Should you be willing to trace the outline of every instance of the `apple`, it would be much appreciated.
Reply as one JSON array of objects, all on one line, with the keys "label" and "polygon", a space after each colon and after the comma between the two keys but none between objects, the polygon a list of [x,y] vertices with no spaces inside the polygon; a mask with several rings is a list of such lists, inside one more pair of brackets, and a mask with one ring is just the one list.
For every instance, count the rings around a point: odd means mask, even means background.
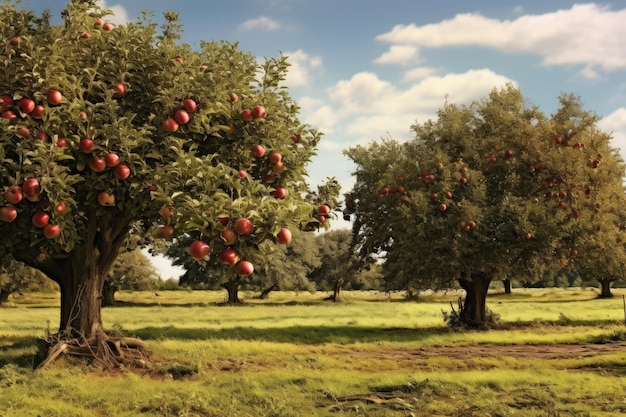
[{"label": "apple", "polygon": [[86,112],[82,111],[80,111],[78,115],[81,120],[86,121],[87,121],[87,116]]},{"label": "apple", "polygon": [[236,250],[235,250],[231,248],[227,248],[219,252],[218,256],[221,263],[225,265],[229,265],[232,266],[236,264],[239,260],[239,256]]},{"label": "apple", "polygon": [[237,234],[233,229],[227,228],[220,232],[220,237],[222,241],[223,241],[225,245],[232,245],[237,239]]},{"label": "apple", "polygon": [[123,97],[126,93],[127,92],[127,88],[125,84],[120,82],[114,87],[114,96],[120,98],[118,97]]},{"label": "apple", "polygon": [[323,204],[318,207],[318,213],[322,215],[326,215],[330,214],[331,210],[329,206],[325,204]]},{"label": "apple", "polygon": [[320,223],[323,224],[326,222],[327,218],[327,217],[323,215],[319,215],[317,218]]},{"label": "apple", "polygon": [[12,37],[9,42],[10,45],[13,46],[18,46],[20,42],[20,38],[18,37]]},{"label": "apple", "polygon": [[114,176],[118,179],[123,180],[128,179],[131,173],[131,169],[126,165],[124,164],[120,164],[114,168]]},{"label": "apple", "polygon": [[265,148],[261,145],[254,145],[251,150],[253,155],[258,158],[260,158],[264,156],[265,154]]},{"label": "apple", "polygon": [[112,31],[114,29],[114,25],[111,23],[107,22],[102,25],[102,28],[106,31]]},{"label": "apple", "polygon": [[448,199],[452,199],[453,195],[452,196],[452,192],[448,191],[446,191],[445,196]]},{"label": "apple", "polygon": [[491,155],[489,158],[490,162],[494,163],[497,162],[497,157],[495,155]]},{"label": "apple", "polygon": [[171,225],[161,225],[156,228],[154,232],[154,236],[157,238],[166,239],[170,239],[172,236],[174,231],[174,227]]},{"label": "apple", "polygon": [[43,228],[48,225],[50,218],[49,214],[43,211],[38,211],[33,214],[32,218],[32,222],[34,226],[39,228]]},{"label": "apple", "polygon": [[578,251],[575,249],[571,249],[570,251],[570,255],[573,259],[574,258],[578,256]]},{"label": "apple", "polygon": [[200,65],[199,67],[199,71],[202,72],[206,71],[208,68],[208,66],[203,64],[204,65]]},{"label": "apple", "polygon": [[164,219],[170,218],[173,214],[173,210],[170,207],[164,206],[159,209],[159,215]]},{"label": "apple", "polygon": [[88,138],[82,138],[79,144],[79,147],[82,152],[87,154],[91,152],[94,146],[94,142],[92,139]]},{"label": "apple", "polygon": [[120,160],[119,156],[115,153],[111,153],[107,154],[104,159],[107,167],[115,167],[119,165]]},{"label": "apple", "polygon": [[115,204],[115,197],[114,195],[104,191],[103,191],[98,194],[97,198],[98,202],[101,206],[114,206]]},{"label": "apple", "polygon": [[163,129],[167,132],[172,133],[176,132],[180,126],[174,118],[169,118],[165,120],[164,120],[162,124]]},{"label": "apple", "polygon": [[266,183],[271,183],[275,181],[276,179],[275,175],[271,174],[267,174],[263,179],[263,182]]},{"label": "apple", "polygon": [[196,111],[197,106],[196,102],[192,99],[188,99],[190,98],[183,100],[182,105],[185,110],[189,113],[192,113]]},{"label": "apple", "polygon": [[67,207],[65,203],[63,202],[61,202],[57,204],[54,209],[55,213],[60,214],[62,214],[66,212]]},{"label": "apple", "polygon": [[6,110],[2,113],[1,117],[5,119],[13,119],[17,117],[17,115],[11,110]]},{"label": "apple", "polygon": [[439,210],[442,211],[442,212],[447,210],[447,205],[445,203],[441,203],[439,206]]},{"label": "apple", "polygon": [[219,221],[222,226],[227,226],[230,220],[231,219],[227,216],[221,215],[223,216],[218,217]]},{"label": "apple", "polygon": [[18,105],[18,106],[23,113],[27,113],[28,114],[32,112],[35,108],[35,103],[32,99],[28,98],[23,98],[19,100]]},{"label": "apple", "polygon": [[103,24],[103,20],[99,18],[98,18],[94,20],[94,26],[102,26]]},{"label": "apple", "polygon": [[269,154],[269,157],[268,157],[271,163],[276,164],[282,161],[282,156],[279,152],[273,151],[272,150]]},{"label": "apple", "polygon": [[461,184],[466,184],[467,182],[467,178],[463,177],[462,176],[459,180]]},{"label": "apple", "polygon": [[49,224],[44,227],[43,232],[44,236],[49,239],[53,239],[59,236],[61,232],[60,226],[56,224]]},{"label": "apple", "polygon": [[300,140],[300,136],[296,134],[293,134],[291,137],[292,141],[297,144]]},{"label": "apple", "polygon": [[185,110],[184,109],[180,109],[175,112],[174,117],[175,121],[180,125],[184,125],[188,123],[190,119],[189,113]]},{"label": "apple", "polygon": [[210,246],[206,243],[200,240],[196,240],[191,243],[188,250],[192,257],[197,260],[201,260],[209,254],[210,250]]},{"label": "apple", "polygon": [[236,273],[241,276],[247,276],[251,275],[254,271],[254,268],[251,262],[245,260],[238,263],[235,268]]},{"label": "apple", "polygon": [[4,95],[0,97],[0,109],[5,109],[13,106],[14,104],[14,102],[11,96],[8,95]]},{"label": "apple", "polygon": [[441,163],[437,163],[435,166],[436,169],[438,170],[442,170],[443,168],[443,164]]},{"label": "apple", "polygon": [[58,138],[56,143],[58,147],[66,147],[67,145],[67,140],[64,138]]},{"label": "apple", "polygon": [[13,204],[17,204],[22,201],[23,197],[23,193],[21,187],[17,186],[18,185],[15,185],[8,187],[6,191],[5,192],[5,198],[8,203]]},{"label": "apple", "polygon": [[282,161],[280,162],[274,164],[273,163],[271,168],[272,172],[276,173],[280,173],[284,172],[285,168],[285,165]]},{"label": "apple", "polygon": [[560,137],[555,138],[555,142],[558,146],[559,145],[563,143],[563,137],[559,136]]},{"label": "apple", "polygon": [[88,39],[92,36],[87,32],[83,32],[80,37],[83,39]]},{"label": "apple", "polygon": [[232,103],[235,103],[239,101],[239,99],[236,93],[232,92],[233,93],[230,93],[229,97]]},{"label": "apple", "polygon": [[49,136],[44,132],[38,132],[36,136],[36,138],[42,141],[43,142],[48,142],[49,138]]},{"label": "apple", "polygon": [[14,221],[17,216],[17,211],[14,207],[10,206],[2,206],[4,207],[0,207],[0,220],[6,222],[10,222]]},{"label": "apple", "polygon": [[244,178],[246,178],[247,174],[245,170],[239,170],[238,172],[238,176],[243,179]]},{"label": "apple", "polygon": [[251,110],[249,109],[243,109],[240,114],[240,118],[244,121],[251,121],[255,118],[254,117]]},{"label": "apple", "polygon": [[253,107],[252,112],[252,116],[255,118],[265,118],[266,116],[266,110],[263,106],[259,105],[257,105]]},{"label": "apple", "polygon": [[30,130],[25,126],[20,126],[17,131],[17,133],[21,136],[25,138],[28,138],[30,135]]},{"label": "apple", "polygon": [[89,165],[92,171],[96,172],[100,172],[104,171],[106,167],[106,163],[104,159],[100,157],[95,157],[90,160]]},{"label": "apple", "polygon": [[271,195],[278,199],[284,199],[287,193],[286,188],[282,186],[278,186],[275,190],[276,191],[271,192]]},{"label": "apple", "polygon": [[41,191],[41,187],[39,181],[35,178],[30,178],[26,180],[25,180],[22,186],[22,190],[25,195],[28,196],[33,196],[38,195]]},{"label": "apple", "polygon": [[60,104],[63,98],[61,93],[57,90],[49,90],[47,94],[47,102],[51,105],[56,105]]},{"label": "apple", "polygon": [[287,244],[291,241],[292,237],[292,233],[291,232],[288,228],[282,227],[279,231],[276,236],[277,241],[282,244]]},{"label": "apple", "polygon": [[526,240],[530,240],[532,237],[533,236],[529,233],[526,233],[524,236],[524,237]]},{"label": "apple", "polygon": [[183,56],[177,55],[174,59],[175,62],[179,64],[182,64],[184,61],[182,57]]},{"label": "apple", "polygon": [[234,228],[235,232],[239,235],[246,235],[251,233],[253,229],[253,224],[249,219],[245,218],[241,218],[236,221]]},{"label": "apple", "polygon": [[505,158],[511,158],[513,155],[513,151],[509,149],[507,149],[504,154]]},{"label": "apple", "polygon": [[42,105],[36,105],[33,110],[30,114],[32,118],[37,119],[42,119],[45,112],[45,107]]}]

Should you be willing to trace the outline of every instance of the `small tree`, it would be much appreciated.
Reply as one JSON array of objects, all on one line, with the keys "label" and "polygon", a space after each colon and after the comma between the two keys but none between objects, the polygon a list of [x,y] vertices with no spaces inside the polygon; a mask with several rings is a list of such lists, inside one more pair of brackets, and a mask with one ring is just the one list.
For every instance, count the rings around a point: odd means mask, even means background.
[{"label": "small tree", "polygon": [[356,258],[353,254],[351,246],[351,232],[348,230],[334,230],[318,235],[316,238],[321,260],[321,266],[316,269],[309,275],[309,279],[317,284],[318,289],[332,289],[333,293],[328,300],[336,301],[340,301],[341,297],[341,291],[344,285],[354,280],[356,276],[357,266]]},{"label": "small tree", "polygon": [[114,262],[104,284],[102,296],[102,306],[110,306],[115,304],[115,293],[120,290],[131,290],[135,291],[146,290],[153,290],[158,288],[159,280],[159,274],[154,266],[143,252],[139,249],[135,249],[121,253]]},{"label": "small tree", "polygon": [[42,273],[11,258],[8,258],[4,266],[0,267],[0,305],[7,304],[9,297],[12,293],[30,290],[39,290],[46,286],[46,278]]}]

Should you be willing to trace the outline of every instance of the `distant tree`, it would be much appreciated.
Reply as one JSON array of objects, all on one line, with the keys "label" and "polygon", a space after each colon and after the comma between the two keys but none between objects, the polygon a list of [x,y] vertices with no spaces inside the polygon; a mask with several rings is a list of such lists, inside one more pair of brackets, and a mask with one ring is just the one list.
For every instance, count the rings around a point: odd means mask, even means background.
[{"label": "distant tree", "polygon": [[351,244],[351,240],[352,236],[350,230],[341,229],[343,230],[335,230],[320,234],[316,238],[317,244],[319,248],[319,253],[321,265],[309,275],[309,279],[316,283],[318,289],[331,289],[333,293],[328,300],[337,301],[341,300],[341,291],[344,285],[354,281],[358,267],[357,259],[353,254]]},{"label": "distant tree", "polygon": [[39,290],[46,286],[47,282],[46,276],[39,271],[13,259],[14,258],[8,257],[5,262],[0,268],[0,305],[5,304],[12,293],[30,290]]},{"label": "distant tree", "polygon": [[110,306],[115,304],[115,293],[119,290],[153,290],[158,288],[159,282],[159,275],[156,269],[145,254],[139,248],[135,250],[124,252],[119,255],[113,264],[103,287],[102,302],[102,306]]}]

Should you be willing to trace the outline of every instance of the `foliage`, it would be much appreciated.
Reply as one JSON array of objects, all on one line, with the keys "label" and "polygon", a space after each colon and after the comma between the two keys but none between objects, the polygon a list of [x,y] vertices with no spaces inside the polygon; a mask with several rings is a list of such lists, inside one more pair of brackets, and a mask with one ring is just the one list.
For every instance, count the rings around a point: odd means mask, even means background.
[{"label": "foliage", "polygon": [[123,252],[118,256],[113,264],[103,287],[103,305],[113,305],[115,292],[122,290],[153,290],[158,288],[159,282],[159,275],[155,267],[144,253],[139,249]]},{"label": "foliage", "polygon": [[44,289],[46,286],[46,278],[42,273],[9,257],[6,264],[0,267],[0,304],[6,301],[11,293],[30,290],[31,291]]}]

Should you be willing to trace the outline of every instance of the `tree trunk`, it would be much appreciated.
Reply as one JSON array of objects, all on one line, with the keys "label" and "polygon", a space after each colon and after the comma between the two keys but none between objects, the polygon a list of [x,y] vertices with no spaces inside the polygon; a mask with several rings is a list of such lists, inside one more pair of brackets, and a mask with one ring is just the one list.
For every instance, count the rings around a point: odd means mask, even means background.
[{"label": "tree trunk", "polygon": [[459,313],[461,322],[466,325],[472,327],[483,327],[486,323],[486,299],[489,286],[491,279],[484,273],[480,272],[471,274],[469,279],[465,278],[459,279],[459,284],[466,292],[466,296],[461,310]]},{"label": "tree trunk", "polygon": [[261,299],[266,299],[269,297],[269,293],[273,291],[276,287],[276,285],[275,284],[263,290],[262,291],[258,298]]},{"label": "tree trunk", "polygon": [[10,293],[9,291],[0,289],[0,305],[2,305],[7,304]]},{"label": "tree trunk", "polygon": [[333,295],[328,298],[330,300],[335,302],[340,301],[341,295],[341,290],[344,283],[344,279],[342,278],[338,278],[333,284]]},{"label": "tree trunk", "polygon": [[115,294],[118,289],[117,287],[111,284],[109,280],[106,280],[103,287],[102,296],[102,301],[101,303],[102,307],[107,307],[115,305]]},{"label": "tree trunk", "polygon": [[505,294],[511,294],[511,282],[509,279],[505,279],[503,282]]},{"label": "tree trunk", "polygon": [[233,305],[243,304],[243,302],[239,299],[238,294],[239,286],[240,286],[239,282],[235,280],[236,281],[229,281],[222,286],[227,290],[228,304]]},{"label": "tree trunk", "polygon": [[609,298],[613,297],[610,286],[612,281],[607,279],[601,279],[603,280],[598,280],[600,284],[601,288],[601,293],[599,297],[602,298]]}]

